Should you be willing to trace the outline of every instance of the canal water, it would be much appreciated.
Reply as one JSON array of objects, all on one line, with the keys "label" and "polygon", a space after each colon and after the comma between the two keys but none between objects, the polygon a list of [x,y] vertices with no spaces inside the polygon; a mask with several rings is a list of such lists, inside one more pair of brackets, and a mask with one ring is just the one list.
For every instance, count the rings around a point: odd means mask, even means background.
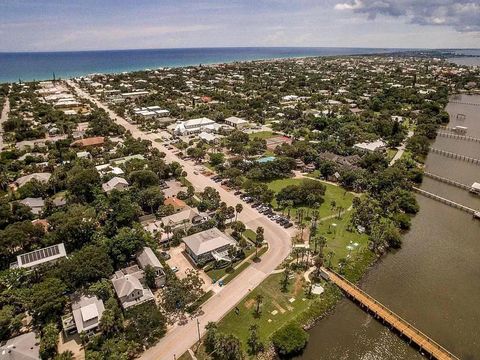
[{"label": "canal water", "polygon": [[[461,359],[480,359],[480,221],[473,219],[471,215],[417,194],[420,210],[412,222],[412,229],[404,236],[402,248],[382,258],[366,275],[359,285],[367,292],[445,347]],[[348,360],[352,359],[375,360],[424,359],[421,355],[395,334],[368,315],[350,300],[343,299],[331,315],[319,322],[310,332],[310,341],[300,360]],[[426,171],[469,185],[476,181],[480,183],[480,166],[430,153],[426,161]],[[451,118],[449,126],[459,125],[468,127],[467,136],[480,137],[480,96],[463,95],[454,101],[476,102],[479,106],[462,105],[450,102],[447,108]],[[480,196],[475,196],[464,190],[431,179],[425,178],[421,188],[473,208],[480,209]],[[437,137],[433,147],[480,159],[480,143],[441,137]],[[458,113],[467,115],[465,120],[457,120]]]}]

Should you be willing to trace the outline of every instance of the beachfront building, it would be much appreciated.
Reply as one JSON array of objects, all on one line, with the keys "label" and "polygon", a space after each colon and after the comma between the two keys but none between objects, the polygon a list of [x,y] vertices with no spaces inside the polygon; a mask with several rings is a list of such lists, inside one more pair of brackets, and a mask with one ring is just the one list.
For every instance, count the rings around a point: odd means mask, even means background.
[{"label": "beachfront building", "polygon": [[186,252],[197,265],[202,265],[212,260],[230,262],[229,250],[234,248],[236,245],[236,241],[228,235],[222,232],[216,227],[183,238]]},{"label": "beachfront building", "polygon": [[232,116],[225,119],[225,123],[230,126],[237,129],[242,129],[248,127],[249,123],[249,122],[243,119],[233,116]]},{"label": "beachfront building", "polygon": [[17,256],[17,261],[11,264],[9,268],[21,268],[32,269],[44,264],[54,262],[62,258],[66,257],[66,251],[63,243],[59,243],[48,247],[36,250],[23,254]]},{"label": "beachfront building", "polygon": [[379,151],[384,151],[386,148],[386,143],[381,140],[375,140],[377,141],[370,142],[366,142],[354,144],[354,148],[364,151],[370,152]]}]

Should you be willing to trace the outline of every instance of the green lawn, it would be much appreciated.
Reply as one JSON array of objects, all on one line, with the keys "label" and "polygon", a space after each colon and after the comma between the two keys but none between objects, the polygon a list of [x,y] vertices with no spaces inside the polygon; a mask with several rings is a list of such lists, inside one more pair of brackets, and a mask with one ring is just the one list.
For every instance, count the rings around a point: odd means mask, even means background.
[{"label": "green lawn", "polygon": [[[319,209],[319,217],[321,218],[332,215],[338,212],[339,206],[345,210],[351,206],[354,195],[342,188],[325,182],[321,182],[326,186],[324,200]],[[267,184],[270,189],[277,193],[283,188],[289,185],[296,185],[305,180],[302,179],[288,178],[290,179],[285,179],[275,180]],[[306,216],[313,209],[306,207],[293,208],[290,214],[292,218],[294,218],[298,210],[302,208],[306,210]],[[330,205],[332,201],[336,202],[337,210]],[[275,199],[271,202],[274,207],[278,207]]]},{"label": "green lawn", "polygon": [[251,133],[249,134],[249,138],[252,139],[256,138],[263,139],[267,139],[275,136],[273,132],[269,131],[258,131],[260,132]]},{"label": "green lawn", "polygon": [[[229,334],[233,334],[240,338],[245,348],[249,332],[250,325],[257,323],[259,327],[259,334],[262,341],[266,341],[276,330],[288,322],[294,319],[301,313],[306,310],[313,300],[306,297],[304,285],[305,281],[302,274],[295,274],[294,278],[290,280],[287,292],[282,293],[280,282],[284,275],[284,273],[271,275],[256,288],[247,295],[247,297],[238,304],[239,313],[232,311],[226,315],[226,317],[220,321],[219,326],[220,331]],[[255,297],[260,293],[263,297],[260,315],[258,318],[255,313],[256,305]],[[274,315],[271,313],[276,310],[278,312]],[[293,298],[293,302],[288,301]]]},{"label": "green lawn", "polygon": [[[335,267],[340,259],[345,258],[349,255],[352,257],[368,248],[368,236],[365,234],[360,234],[354,228],[353,232],[347,230],[348,226],[350,223],[351,212],[346,212],[340,219],[335,217],[318,223],[317,234],[324,236],[328,240],[324,250],[325,257],[328,259],[327,255],[330,251],[333,252],[332,261],[332,265]],[[312,248],[315,245],[311,244]]]}]

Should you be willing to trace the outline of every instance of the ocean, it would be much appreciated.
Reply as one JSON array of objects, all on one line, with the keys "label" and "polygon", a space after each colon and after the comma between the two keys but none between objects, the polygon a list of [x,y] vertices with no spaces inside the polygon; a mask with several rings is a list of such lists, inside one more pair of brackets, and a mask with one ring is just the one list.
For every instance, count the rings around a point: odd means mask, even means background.
[{"label": "ocean", "polygon": [[114,73],[134,71],[164,67],[177,67],[207,64],[267,59],[318,56],[356,55],[363,54],[389,53],[401,49],[373,48],[308,47],[228,47],[226,48],[195,48],[173,49],[125,50],[62,52],[30,52],[12,53],[0,52],[0,83],[9,82],[40,80],[51,79],[55,73],[56,78],[70,78],[95,73]]}]

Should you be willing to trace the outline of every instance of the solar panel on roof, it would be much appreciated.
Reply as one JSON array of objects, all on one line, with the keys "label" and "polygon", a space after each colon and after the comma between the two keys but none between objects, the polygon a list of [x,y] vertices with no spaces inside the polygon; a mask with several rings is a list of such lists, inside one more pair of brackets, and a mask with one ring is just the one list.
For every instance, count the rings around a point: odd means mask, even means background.
[{"label": "solar panel on roof", "polygon": [[59,254],[60,252],[59,246],[58,244],[49,247],[37,250],[34,251],[26,254],[21,255],[20,258],[23,265],[27,264],[48,258]]}]

